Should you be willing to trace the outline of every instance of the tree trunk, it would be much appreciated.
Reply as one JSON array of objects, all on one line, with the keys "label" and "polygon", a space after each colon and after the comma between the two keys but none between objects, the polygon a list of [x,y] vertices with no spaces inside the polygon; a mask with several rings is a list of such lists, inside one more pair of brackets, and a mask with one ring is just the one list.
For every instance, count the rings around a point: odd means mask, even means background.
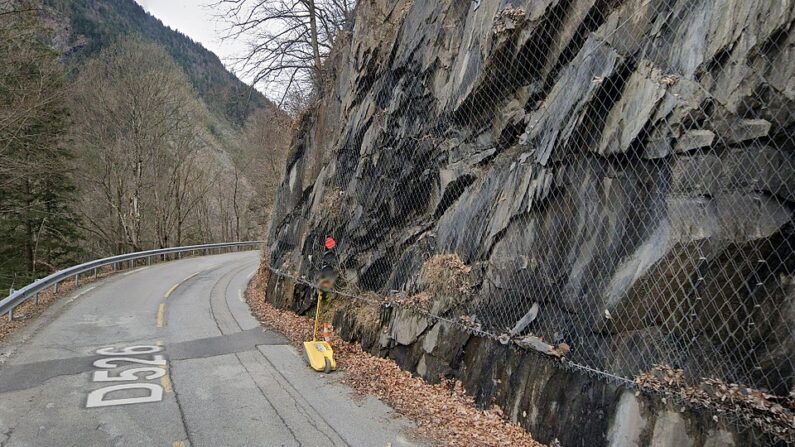
[{"label": "tree trunk", "polygon": [[30,213],[32,209],[31,190],[29,179],[25,179],[24,183],[25,187],[25,197],[24,201],[25,205],[24,213],[25,217],[25,253],[26,269],[29,274],[35,273],[35,269],[33,245],[33,223],[31,219]]},{"label": "tree trunk", "polygon": [[133,251],[140,251],[140,245],[141,222],[140,201],[140,195],[143,184],[143,160],[139,157],[136,163],[135,175],[136,183],[132,200],[132,223],[131,242]]},{"label": "tree trunk", "polygon": [[115,238],[116,240],[116,254],[122,254],[124,249],[123,243],[122,239],[124,234],[124,225],[122,217],[122,193],[121,186],[119,183],[116,193],[115,202],[116,200],[116,211],[115,209],[116,216],[117,226]]},{"label": "tree trunk", "polygon": [[176,214],[177,218],[176,233],[176,246],[182,246],[182,230],[184,219],[182,213],[182,202],[181,198],[178,194],[175,199],[176,199]]},{"label": "tree trunk", "polygon": [[238,199],[237,201],[239,182],[239,174],[236,166],[234,171],[235,179],[233,195],[233,208],[235,215],[235,229],[234,240],[240,240],[240,215],[238,207]]},{"label": "tree trunk", "polygon": [[307,0],[308,4],[310,23],[311,42],[314,61],[314,81],[316,86],[320,87],[321,77],[321,63],[319,46],[318,41],[318,36],[316,16],[315,0]]}]

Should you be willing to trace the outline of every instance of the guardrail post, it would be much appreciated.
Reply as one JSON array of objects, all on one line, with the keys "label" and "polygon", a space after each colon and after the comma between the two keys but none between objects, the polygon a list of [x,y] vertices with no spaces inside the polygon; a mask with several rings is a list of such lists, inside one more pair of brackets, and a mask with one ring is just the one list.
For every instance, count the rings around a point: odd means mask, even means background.
[{"label": "guardrail post", "polygon": [[9,321],[13,321],[13,315],[15,307],[16,306],[12,307],[11,307],[8,312],[8,319]]},{"label": "guardrail post", "polygon": [[37,304],[39,304],[39,298],[40,292],[37,292],[35,295],[34,299],[34,303]]},{"label": "guardrail post", "polygon": [[96,268],[93,269],[93,274],[95,280],[98,276],[98,269]]},{"label": "guardrail post", "polygon": [[151,265],[151,258],[152,257],[148,256],[146,258],[146,264],[147,266]]},{"label": "guardrail post", "polygon": [[59,282],[56,282],[53,287],[54,289],[54,293],[57,294],[59,289]]},{"label": "guardrail post", "polygon": [[79,287],[79,273],[77,274],[75,274],[75,286],[76,288]]}]

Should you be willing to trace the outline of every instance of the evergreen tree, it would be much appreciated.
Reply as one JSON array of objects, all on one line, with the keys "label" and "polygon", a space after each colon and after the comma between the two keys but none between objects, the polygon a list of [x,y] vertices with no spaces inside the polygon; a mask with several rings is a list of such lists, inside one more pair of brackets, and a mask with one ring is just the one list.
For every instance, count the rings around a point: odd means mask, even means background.
[{"label": "evergreen tree", "polygon": [[79,234],[77,218],[72,209],[75,190],[71,175],[71,156],[63,142],[69,123],[66,101],[66,80],[63,66],[58,60],[58,55],[48,45],[46,32],[39,22],[35,9],[30,4],[8,1],[0,3],[0,109],[0,289],[18,288],[35,279],[76,261]]}]

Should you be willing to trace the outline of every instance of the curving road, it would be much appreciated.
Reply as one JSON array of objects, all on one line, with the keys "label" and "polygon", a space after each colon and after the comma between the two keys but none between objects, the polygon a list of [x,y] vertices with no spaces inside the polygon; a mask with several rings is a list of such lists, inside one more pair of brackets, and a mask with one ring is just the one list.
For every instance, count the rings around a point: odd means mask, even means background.
[{"label": "curving road", "polygon": [[257,251],[187,259],[134,270],[85,287],[58,301],[40,317],[0,345],[0,447],[15,446],[381,446],[414,445],[404,433],[410,425],[373,398],[354,398],[339,382],[339,375],[322,376],[306,368],[298,352],[277,334],[262,329],[242,299],[242,292],[260,261]]}]

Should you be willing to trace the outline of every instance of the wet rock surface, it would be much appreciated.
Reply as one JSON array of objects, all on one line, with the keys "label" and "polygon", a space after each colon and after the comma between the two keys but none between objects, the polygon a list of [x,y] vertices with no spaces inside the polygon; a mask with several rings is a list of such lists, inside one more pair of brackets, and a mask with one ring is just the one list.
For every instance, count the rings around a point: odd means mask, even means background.
[{"label": "wet rock surface", "polygon": [[[318,105],[301,119],[269,235],[269,265],[295,276],[311,278],[326,234],[338,238],[340,288],[357,295],[415,294],[425,289],[420,278],[424,263],[433,255],[453,253],[470,267],[474,290],[465,306],[436,306],[444,319],[471,318],[474,326],[496,335],[507,332],[538,303],[538,314],[521,335],[536,334],[549,343],[571,346],[569,360],[629,378],[656,362],[673,364],[697,378],[706,372],[782,394],[792,389],[795,345],[788,330],[795,326],[793,199],[795,195],[795,87],[793,83],[795,3],[701,0],[695,2],[574,0],[569,2],[504,0],[461,1],[377,0],[360,3],[352,31],[341,36],[327,64],[329,73]],[[378,324],[363,325],[340,309],[334,320],[340,333],[434,382],[441,375],[460,377],[482,405],[498,404],[543,442],[558,438],[565,445],[623,444],[616,439],[673,439],[685,430],[692,445],[718,445],[728,436],[738,445],[752,441],[697,415],[660,416],[666,406],[645,401],[629,403],[620,388],[574,371],[555,368],[532,352],[522,352],[406,310],[390,308],[378,315]],[[273,275],[268,296],[275,304],[306,313],[314,299],[306,287]],[[621,413],[643,413],[643,431],[612,421]]]}]

